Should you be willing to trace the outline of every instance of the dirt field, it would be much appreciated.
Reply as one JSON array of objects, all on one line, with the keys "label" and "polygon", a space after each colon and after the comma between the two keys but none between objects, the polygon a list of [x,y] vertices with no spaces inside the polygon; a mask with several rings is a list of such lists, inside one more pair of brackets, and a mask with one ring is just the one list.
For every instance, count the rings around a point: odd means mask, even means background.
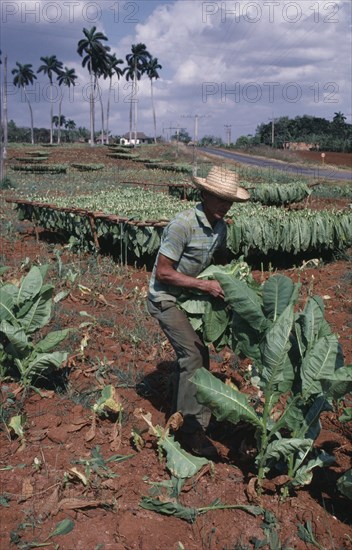
[{"label": "dirt field", "polygon": [[[256,548],[279,549],[352,549],[351,503],[336,490],[336,479],[351,466],[352,446],[352,426],[338,422],[339,411],[323,413],[321,433],[315,445],[334,455],[335,463],[328,468],[315,470],[311,485],[298,490],[283,502],[278,486],[268,481],[263,496],[256,497],[250,489],[255,473],[251,434],[246,426],[233,427],[213,422],[211,435],[220,455],[213,468],[206,468],[182,488],[181,501],[186,506],[197,508],[208,507],[218,498],[223,504],[259,505],[272,514],[254,516],[243,510],[213,510],[201,515],[191,524],[175,517],[167,517],[140,507],[142,496],[165,494],[165,484],[170,477],[164,459],[159,456],[155,438],[136,414],[137,408],[150,413],[154,424],[165,426],[169,411],[169,388],[174,359],[172,350],[154,321],[148,315],[145,308],[145,298],[150,273],[144,269],[120,266],[107,257],[94,258],[88,255],[75,255],[54,235],[40,230],[38,242],[32,224],[18,221],[4,198],[13,192],[2,193],[1,218],[3,233],[0,239],[1,265],[8,266],[6,280],[20,278],[31,264],[50,264],[50,279],[57,291],[69,290],[67,297],[54,306],[50,329],[74,328],[63,347],[70,353],[60,387],[44,386],[39,393],[32,390],[24,392],[15,381],[3,380],[1,390],[0,465],[0,549],[36,548],[48,538],[59,521],[69,518],[75,524],[72,532],[47,540],[58,550],[241,550]],[[346,364],[352,364],[351,330],[352,324],[351,263],[348,254],[342,259],[312,267],[279,270],[302,283],[302,297],[317,293],[324,298],[327,320],[340,337]],[[113,384],[123,406],[122,422],[118,437],[113,437],[113,424],[110,418],[98,418],[94,433],[92,429],[92,407],[105,384]],[[238,361],[228,349],[219,354],[211,352],[211,371],[233,380],[244,392],[248,387],[245,362]],[[5,422],[14,414],[26,415],[24,441],[11,436]],[[298,535],[299,526],[311,526],[315,542],[304,542]],[[138,450],[131,434],[133,429],[142,433],[145,445]],[[89,150],[79,154],[81,162],[100,162]],[[334,206],[331,202],[316,199],[311,202],[312,207]],[[264,271],[254,271],[255,279],[263,282],[270,274]],[[55,162],[72,160],[68,151],[61,156],[55,152]],[[78,273],[74,284],[66,276],[70,270]],[[348,200],[339,200],[339,208],[348,208]],[[117,455],[124,457],[125,461],[107,460]],[[341,406],[352,406],[352,397]],[[61,274],[58,265],[58,254],[61,261]]]},{"label": "dirt field", "polygon": [[299,157],[299,158],[320,164],[333,165],[344,167],[349,167],[347,168],[352,169],[352,153],[326,152],[323,154],[325,155],[322,159],[322,153],[318,151],[298,151],[294,153]]}]

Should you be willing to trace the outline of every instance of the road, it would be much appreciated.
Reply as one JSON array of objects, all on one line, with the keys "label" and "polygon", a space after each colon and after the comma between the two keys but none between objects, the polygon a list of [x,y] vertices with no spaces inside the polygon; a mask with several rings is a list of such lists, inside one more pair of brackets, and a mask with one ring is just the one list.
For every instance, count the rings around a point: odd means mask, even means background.
[{"label": "road", "polygon": [[202,152],[207,153],[221,157],[230,159],[237,162],[249,165],[268,169],[279,170],[286,172],[292,173],[306,177],[312,177],[316,179],[323,179],[340,180],[352,182],[352,171],[346,170],[342,170],[332,167],[326,168],[314,167],[310,168],[285,162],[273,160],[274,159],[265,159],[242,154],[235,152],[225,151],[214,148],[206,147],[199,147],[198,150]]}]

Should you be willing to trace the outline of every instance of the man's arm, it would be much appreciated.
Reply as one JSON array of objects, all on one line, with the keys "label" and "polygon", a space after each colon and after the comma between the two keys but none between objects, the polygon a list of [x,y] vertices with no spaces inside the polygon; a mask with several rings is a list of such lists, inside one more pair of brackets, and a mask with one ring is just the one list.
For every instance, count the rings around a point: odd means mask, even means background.
[{"label": "man's arm", "polygon": [[156,279],[162,283],[190,289],[199,290],[207,293],[214,297],[224,298],[224,294],[221,286],[217,280],[203,280],[192,277],[176,271],[173,260],[160,253],[156,269]]}]

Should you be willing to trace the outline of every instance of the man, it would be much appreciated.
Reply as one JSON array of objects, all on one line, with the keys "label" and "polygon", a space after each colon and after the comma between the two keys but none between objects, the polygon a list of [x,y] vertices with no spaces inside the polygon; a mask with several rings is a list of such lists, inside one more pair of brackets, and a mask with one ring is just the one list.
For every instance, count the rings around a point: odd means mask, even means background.
[{"label": "man", "polygon": [[199,280],[196,276],[214,261],[225,264],[227,260],[226,247],[227,228],[224,217],[234,202],[242,202],[249,199],[248,191],[238,186],[237,174],[218,167],[213,167],[206,178],[194,178],[194,182],[201,191],[202,202],[194,208],[181,212],[168,224],[163,233],[161,244],[151,277],[147,304],[149,313],[156,318],[175,351],[177,359],[177,380],[175,386],[172,412],[179,411],[183,417],[183,424],[178,434],[181,445],[188,451],[200,456],[215,458],[218,452],[207,437],[205,432],[210,420],[210,409],[198,403],[195,396],[196,388],[189,380],[198,368],[204,367],[209,369],[209,350],[192,327],[185,313],[177,307],[177,297],[186,289],[206,292],[215,298],[224,298],[223,290],[217,280]]}]

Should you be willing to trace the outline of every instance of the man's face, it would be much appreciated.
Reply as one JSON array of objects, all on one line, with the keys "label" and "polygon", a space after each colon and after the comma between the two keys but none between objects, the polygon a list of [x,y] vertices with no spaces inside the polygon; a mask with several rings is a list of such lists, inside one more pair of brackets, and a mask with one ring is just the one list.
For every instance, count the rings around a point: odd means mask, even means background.
[{"label": "man's face", "polygon": [[203,203],[204,211],[208,219],[211,224],[221,219],[223,219],[231,207],[233,203],[233,201],[226,200],[207,192],[203,192]]}]

